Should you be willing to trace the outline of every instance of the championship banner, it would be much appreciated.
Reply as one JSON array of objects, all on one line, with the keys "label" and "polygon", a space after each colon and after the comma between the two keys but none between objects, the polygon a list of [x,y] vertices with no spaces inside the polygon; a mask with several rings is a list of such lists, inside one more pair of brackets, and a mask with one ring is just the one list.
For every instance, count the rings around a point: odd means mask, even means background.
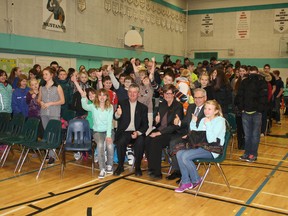
[{"label": "championship banner", "polygon": [[249,39],[250,33],[250,11],[241,11],[236,13],[236,39]]},{"label": "championship banner", "polygon": [[284,9],[275,9],[274,18],[274,32],[277,33],[288,33],[288,9],[286,8],[282,8]]},{"label": "championship banner", "polygon": [[66,0],[43,0],[43,23],[42,28],[48,30],[50,30],[62,32],[66,32],[66,27],[65,23],[66,19]]},{"label": "championship banner", "polygon": [[213,36],[213,14],[206,14],[201,16],[201,34],[199,35],[204,36]]}]

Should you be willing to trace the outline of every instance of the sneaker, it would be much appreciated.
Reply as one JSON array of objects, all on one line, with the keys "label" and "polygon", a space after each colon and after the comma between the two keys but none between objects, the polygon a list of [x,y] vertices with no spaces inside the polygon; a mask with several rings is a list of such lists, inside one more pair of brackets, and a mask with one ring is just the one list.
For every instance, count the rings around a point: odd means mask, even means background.
[{"label": "sneaker", "polygon": [[76,152],[75,154],[74,152],[74,159],[77,161],[81,159],[82,155],[80,152]]},{"label": "sneaker", "polygon": [[194,189],[200,185],[203,180],[202,176],[199,181],[197,183],[193,183],[193,185],[192,189]]},{"label": "sneaker", "polygon": [[55,159],[51,157],[50,156],[48,163],[48,165],[53,165],[55,163]]},{"label": "sneaker", "polygon": [[246,161],[252,163],[256,161],[257,159],[257,157],[253,155],[249,155],[249,156]]},{"label": "sneaker", "polygon": [[98,177],[99,179],[103,179],[106,175],[106,173],[105,169],[102,169],[99,174]]},{"label": "sneaker", "polygon": [[174,191],[180,193],[184,192],[185,191],[193,188],[193,184],[192,183],[188,183],[186,184],[181,184],[180,187],[175,189]]},{"label": "sneaker", "polygon": [[260,133],[262,134],[259,136],[264,137],[265,136],[264,133]]},{"label": "sneaker", "polygon": [[248,155],[244,154],[238,158],[243,161],[247,161],[248,157]]},{"label": "sneaker", "polygon": [[113,174],[113,167],[111,165],[107,165],[106,168],[106,173],[109,174]]},{"label": "sneaker", "polygon": [[276,122],[277,125],[281,125],[281,122],[279,121]]}]

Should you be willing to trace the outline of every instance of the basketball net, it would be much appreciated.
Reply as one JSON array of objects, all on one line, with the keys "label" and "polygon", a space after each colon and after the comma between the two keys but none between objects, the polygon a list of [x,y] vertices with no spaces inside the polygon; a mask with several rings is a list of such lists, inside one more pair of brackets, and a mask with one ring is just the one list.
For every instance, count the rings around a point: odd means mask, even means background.
[{"label": "basketball net", "polygon": [[137,56],[141,56],[142,52],[143,45],[142,45],[134,44],[136,45],[132,45],[129,47],[134,48],[135,52],[136,52]]}]

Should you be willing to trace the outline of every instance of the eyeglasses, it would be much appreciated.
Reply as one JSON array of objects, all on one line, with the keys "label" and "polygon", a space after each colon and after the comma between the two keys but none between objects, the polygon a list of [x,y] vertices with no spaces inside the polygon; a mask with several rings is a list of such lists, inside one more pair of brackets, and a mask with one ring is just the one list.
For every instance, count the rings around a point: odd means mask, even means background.
[{"label": "eyeglasses", "polygon": [[164,92],[166,93],[163,94],[169,95],[173,95],[173,93]]},{"label": "eyeglasses", "polygon": [[201,97],[194,97],[194,99],[201,99],[205,97],[203,96]]}]

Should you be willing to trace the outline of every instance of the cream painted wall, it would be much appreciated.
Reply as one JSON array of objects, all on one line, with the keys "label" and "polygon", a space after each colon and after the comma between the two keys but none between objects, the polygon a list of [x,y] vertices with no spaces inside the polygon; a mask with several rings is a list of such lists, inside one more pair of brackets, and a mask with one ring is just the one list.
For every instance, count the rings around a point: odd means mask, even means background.
[{"label": "cream painted wall", "polygon": [[243,6],[262,5],[272,4],[283,3],[287,3],[287,0],[188,0],[189,4],[189,10],[197,10],[206,9],[223,8],[236,7]]},{"label": "cream painted wall", "polygon": [[[1,5],[0,10],[0,33],[12,33],[18,35],[36,37],[50,39],[99,45],[112,47],[123,48],[124,46],[123,41],[125,32],[129,30],[131,25],[144,28],[144,50],[149,52],[164,53],[175,55],[183,55],[183,38],[185,34],[182,32],[171,31],[156,25],[143,21],[142,23],[139,19],[129,18],[126,16],[114,15],[112,11],[108,12],[104,9],[104,0],[86,0],[87,9],[82,13],[79,12],[76,7],[76,0],[66,0],[67,4],[66,9],[66,33],[43,30],[42,27],[42,0],[34,1],[36,0],[0,0]],[[182,0],[168,0],[172,3],[179,6],[183,5]],[[8,18],[12,21],[9,23],[3,20]],[[6,30],[11,28],[11,31]]]}]

